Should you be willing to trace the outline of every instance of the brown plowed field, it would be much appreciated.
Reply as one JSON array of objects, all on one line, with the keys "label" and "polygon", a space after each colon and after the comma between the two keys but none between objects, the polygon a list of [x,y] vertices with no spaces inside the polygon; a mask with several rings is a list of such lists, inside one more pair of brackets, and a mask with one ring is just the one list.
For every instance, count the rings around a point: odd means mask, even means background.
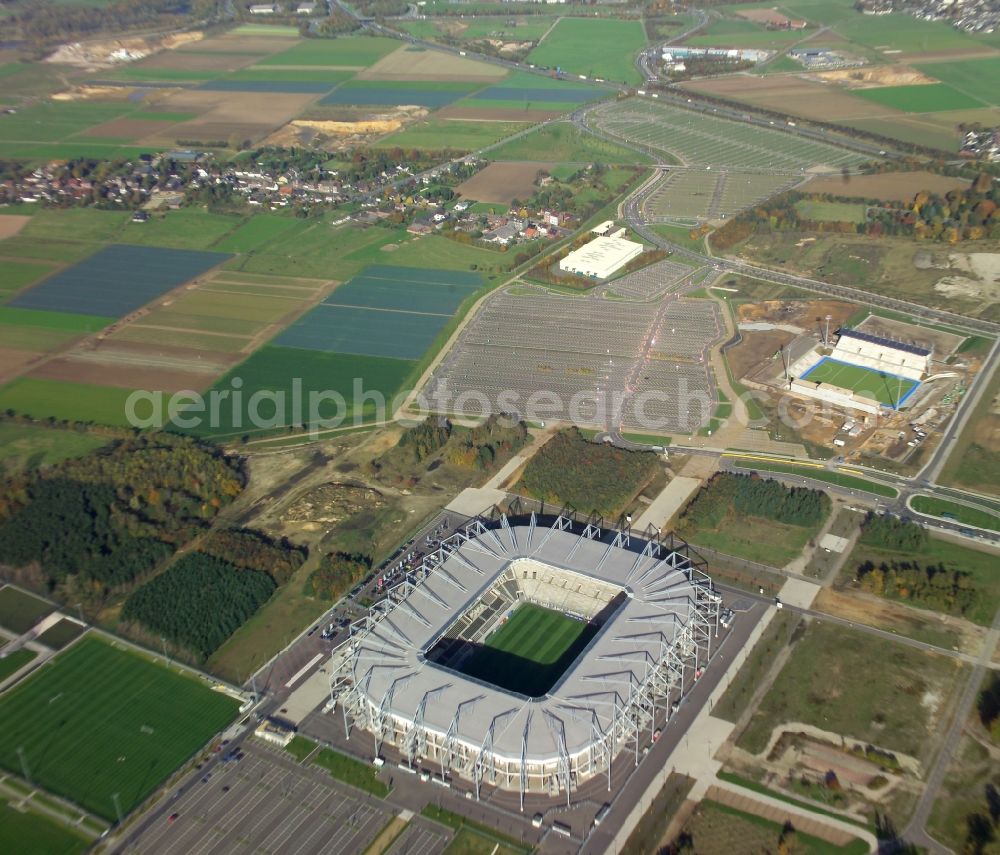
[{"label": "brown plowed field", "polygon": [[223,35],[225,36],[205,39],[186,45],[176,52],[181,53],[198,53],[203,52],[272,54],[287,50],[301,40],[293,37]]},{"label": "brown plowed field", "polygon": [[173,364],[178,365],[198,363],[202,366],[208,366],[208,371],[225,370],[240,361],[242,357],[237,354],[166,345],[144,343],[116,339],[103,341],[98,347],[98,353],[107,357],[108,361],[127,361],[133,357],[136,362],[155,360],[164,364]]},{"label": "brown plowed field", "polygon": [[767,78],[733,77],[702,81],[686,84],[686,88],[706,94],[742,101],[751,105],[821,120],[835,120],[849,118],[881,117],[901,115],[900,111],[896,111],[855,96],[835,86],[793,76],[782,76]]},{"label": "brown plowed field", "polygon": [[840,176],[814,178],[801,188],[803,192],[814,193],[827,193],[842,196],[871,198],[889,201],[909,201],[921,190],[942,194],[954,189],[964,189],[968,184],[968,180],[938,175],[924,171],[913,172],[891,172],[873,175],[854,176],[846,183]]},{"label": "brown plowed field", "polygon": [[21,215],[4,215],[0,217],[0,240],[14,236],[19,233],[30,220],[31,216]]},{"label": "brown plowed field", "polygon": [[5,376],[12,376],[17,373],[32,361],[42,355],[37,352],[28,350],[0,347],[0,375]]},{"label": "brown plowed field", "polygon": [[173,392],[189,389],[200,391],[208,389],[219,375],[214,373],[189,372],[151,367],[141,367],[118,364],[68,359],[50,360],[30,373],[30,377],[69,382],[103,385],[131,389],[140,389]]},{"label": "brown plowed field", "polygon": [[119,118],[102,123],[91,128],[86,131],[87,136],[137,139],[153,134],[165,132],[173,123],[161,121],[124,118]]},{"label": "brown plowed field", "polygon": [[788,17],[781,13],[771,9],[749,9],[735,12],[736,16],[758,23],[780,25],[784,24],[790,20]]},{"label": "brown plowed field", "polygon": [[403,46],[384,57],[358,75],[358,79],[381,80],[402,80],[450,81],[455,80],[487,83],[501,79],[507,74],[506,69],[463,57],[432,50],[416,50]]},{"label": "brown plowed field", "polygon": [[203,114],[195,119],[169,126],[169,130],[152,135],[163,138],[168,137],[171,145],[175,139],[195,139],[211,141],[227,140],[232,136],[243,138],[258,139],[300,114],[318,96],[311,94],[276,93],[244,93],[185,90],[175,92],[158,102],[157,109],[164,111],[181,111]]},{"label": "brown plowed field", "polygon": [[478,201],[508,204],[514,199],[525,199],[532,195],[535,188],[534,181],[539,170],[551,168],[554,164],[543,162],[496,162],[490,164],[474,176],[459,185],[456,189],[465,198]]},{"label": "brown plowed field", "polygon": [[262,53],[207,53],[203,51],[168,51],[157,54],[142,62],[141,68],[191,70],[221,72],[238,70],[252,64],[262,57]]},{"label": "brown plowed field", "polygon": [[475,108],[455,106],[448,106],[437,111],[435,117],[442,119],[491,121],[511,121],[536,123],[563,115],[560,111]]}]

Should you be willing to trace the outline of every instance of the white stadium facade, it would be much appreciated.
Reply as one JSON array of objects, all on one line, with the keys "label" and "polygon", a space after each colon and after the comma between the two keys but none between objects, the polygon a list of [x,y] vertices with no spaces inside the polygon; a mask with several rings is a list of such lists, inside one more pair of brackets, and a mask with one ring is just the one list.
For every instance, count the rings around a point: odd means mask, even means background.
[{"label": "white stadium facade", "polygon": [[[348,650],[331,677],[331,694],[339,699],[346,729],[352,724],[374,735],[376,757],[391,744],[407,768],[428,770],[443,782],[457,776],[472,784],[477,799],[483,786],[520,793],[520,805],[533,794],[565,798],[594,776],[606,776],[610,789],[612,763],[625,748],[638,764],[641,740],[650,740],[709,662],[719,632],[721,600],[701,561],[682,541],[671,538],[648,540],[565,513],[476,518],[457,530],[353,626]],[[523,602],[532,602],[588,622],[594,635],[545,695],[531,698],[461,673],[464,650],[478,646]]]}]

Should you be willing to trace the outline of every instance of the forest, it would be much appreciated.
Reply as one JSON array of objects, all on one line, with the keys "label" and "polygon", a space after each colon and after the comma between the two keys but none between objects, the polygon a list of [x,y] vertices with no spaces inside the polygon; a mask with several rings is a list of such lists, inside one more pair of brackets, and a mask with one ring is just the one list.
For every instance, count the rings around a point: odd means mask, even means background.
[{"label": "forest", "polygon": [[217,529],[201,542],[200,551],[232,562],[240,567],[265,572],[279,586],[286,583],[307,558],[307,550],[291,543],[286,538],[274,539],[257,530],[244,529]]},{"label": "forest", "polygon": [[568,506],[583,514],[595,513],[608,518],[614,518],[621,514],[636,495],[656,474],[660,465],[655,453],[623,449],[607,443],[596,443],[589,440],[576,428],[570,428],[554,435],[531,459],[525,468],[520,485],[529,494],[545,502]]},{"label": "forest", "polygon": [[0,484],[0,564],[6,565],[6,574],[66,600],[79,599],[90,608],[99,608],[113,592],[135,582],[178,548],[206,530],[220,509],[230,503],[241,491],[245,477],[239,462],[225,457],[217,448],[179,437],[158,435],[124,438],[86,457],[68,460],[44,470],[23,473]]},{"label": "forest", "polygon": [[804,487],[788,487],[776,480],[762,478],[753,474],[717,473],[699,492],[683,511],[682,520],[693,527],[718,528],[724,521],[731,508],[744,515],[760,517],[791,525],[812,526],[820,524],[831,511],[831,500],[825,492]]},{"label": "forest", "polygon": [[220,558],[197,551],[183,556],[166,571],[135,590],[126,601],[121,613],[122,622],[138,622],[147,630],[161,635],[173,644],[183,648],[204,659],[214,651],[270,598],[276,587],[274,580],[263,571],[240,568]]},{"label": "forest", "polygon": [[869,512],[862,523],[859,542],[877,548],[896,551],[915,552],[923,551],[929,543],[929,537],[926,529],[913,521],[901,518],[888,513],[880,514]]}]

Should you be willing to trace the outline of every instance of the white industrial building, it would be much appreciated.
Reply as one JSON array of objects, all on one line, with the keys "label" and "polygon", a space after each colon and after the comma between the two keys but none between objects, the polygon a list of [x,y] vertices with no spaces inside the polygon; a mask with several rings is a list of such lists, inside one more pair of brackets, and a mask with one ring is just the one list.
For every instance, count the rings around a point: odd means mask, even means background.
[{"label": "white industrial building", "polygon": [[842,328],[831,358],[837,360],[901,376],[908,379],[919,381],[931,370],[932,351],[926,348],[873,335],[849,328]]},{"label": "white industrial building", "polygon": [[559,270],[578,275],[601,279],[607,278],[617,270],[642,253],[644,249],[643,245],[620,237],[598,237],[569,254],[559,262]]}]

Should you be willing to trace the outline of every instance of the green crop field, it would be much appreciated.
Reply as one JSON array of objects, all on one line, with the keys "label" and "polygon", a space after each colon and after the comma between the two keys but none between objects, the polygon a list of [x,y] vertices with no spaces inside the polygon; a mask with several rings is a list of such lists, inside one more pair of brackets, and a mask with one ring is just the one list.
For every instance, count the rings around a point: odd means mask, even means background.
[{"label": "green crop field", "polygon": [[213,249],[218,251],[236,253],[245,253],[254,251],[280,235],[284,235],[297,225],[296,220],[289,217],[284,217],[267,214],[259,214],[250,218],[236,229],[214,244]]},{"label": "green crop field", "polygon": [[802,378],[817,383],[829,383],[839,387],[849,389],[856,393],[876,400],[883,404],[895,407],[919,384],[915,381],[856,365],[841,362],[825,357],[821,362],[807,372]]},{"label": "green crop field", "polygon": [[[224,238],[243,224],[244,220],[238,216],[214,213],[198,208],[183,208],[162,214],[154,214],[146,223],[136,224],[130,223],[128,228],[121,236],[121,240],[130,244],[187,249],[207,249]],[[220,262],[224,260],[220,255]]]},{"label": "green crop field", "polygon": [[[558,122],[543,126],[532,133],[507,143],[490,152],[490,158],[502,161],[531,161],[588,164],[596,161],[605,164],[646,164],[651,160],[648,156],[625,148],[583,132],[570,122]],[[672,158],[667,157],[663,160],[668,163]]]},{"label": "green crop field", "polygon": [[54,268],[42,263],[9,261],[5,260],[0,268],[0,304],[23,288],[37,281],[47,274],[52,272]]},{"label": "green crop field", "polygon": [[943,83],[866,88],[851,90],[853,94],[882,105],[909,113],[919,113],[936,112],[983,107],[982,102]]},{"label": "green crop field", "polygon": [[474,151],[499,141],[529,127],[530,123],[514,122],[442,120],[431,119],[410,126],[375,143],[376,147],[385,148],[390,147],[415,148],[427,150],[451,149],[465,151]]},{"label": "green crop field", "polygon": [[692,46],[729,47],[756,49],[783,49],[809,36],[815,31],[811,28],[804,30],[769,30],[763,25],[744,19],[724,19],[713,22],[706,30],[701,30],[692,38],[685,40],[684,44]]},{"label": "green crop field", "polygon": [[586,75],[591,78],[599,77],[618,83],[640,83],[640,76],[633,63],[634,56],[647,44],[645,32],[641,21],[602,19],[563,18],[542,42],[528,54],[527,62]]},{"label": "green crop field", "polygon": [[125,404],[131,390],[114,387],[33,378],[20,377],[0,388],[0,410],[10,410],[40,419],[51,418],[76,422],[92,422],[98,424],[128,427]]},{"label": "green crop field", "polygon": [[311,39],[300,43],[286,51],[271,55],[257,64],[263,66],[312,66],[351,67],[367,67],[399,47],[401,43],[397,40],[378,37],[349,36],[333,39]]},{"label": "green crop field", "polygon": [[942,82],[967,95],[993,105],[1000,105],[1000,57],[985,58],[951,62],[943,62],[916,66],[918,70]]},{"label": "green crop field", "polygon": [[20,808],[13,808],[8,801],[0,801],[0,851],[22,855],[83,855],[91,846],[93,842],[67,826],[57,822],[42,813]]},{"label": "green crop field", "polygon": [[5,724],[0,736],[0,765],[17,775],[22,773],[19,747],[34,782],[111,821],[117,817],[113,798],[117,793],[122,813],[128,813],[156,789],[162,781],[235,717],[239,703],[191,677],[174,672],[140,655],[90,635],[68,649],[43,668],[0,697],[0,717]]},{"label": "green crop field", "polygon": [[45,425],[0,422],[0,474],[11,474],[53,464],[65,459],[82,456],[106,444],[107,438],[81,432],[50,427]]},{"label": "green crop field", "polygon": [[[310,412],[310,394],[340,396],[346,405],[346,410],[340,408],[335,397],[315,398],[318,415],[323,419],[345,418],[344,427],[351,424],[350,418],[370,420],[377,416],[390,415],[393,399],[413,369],[414,363],[407,360],[359,356],[266,345],[220,379],[213,388],[217,390],[232,390],[233,378],[242,380],[243,404],[234,415],[232,405],[228,403],[220,408],[220,421],[215,425],[204,423],[188,429],[194,434],[204,436],[229,436],[252,435],[313,421]],[[386,411],[380,414],[372,400],[354,402],[354,386],[356,378],[365,392],[381,394],[386,403]],[[301,381],[302,404],[300,412],[293,410],[295,380]],[[256,391],[263,394],[255,408],[260,418],[250,419],[249,402]]]},{"label": "green crop field", "polygon": [[[903,13],[880,16],[869,16],[850,11],[845,15],[838,10],[839,19],[833,28],[836,33],[858,44],[880,51],[894,50],[914,54],[944,51],[982,51],[981,43],[945,22],[927,22]],[[797,12],[816,19],[816,15],[801,7]],[[814,8],[820,9],[822,4]]]},{"label": "green crop field", "polygon": [[557,612],[531,603],[524,603],[518,607],[511,618],[485,641],[485,645],[478,649],[461,668],[465,673],[507,689],[533,697],[537,697],[549,691],[568,666],[591,640],[597,631],[590,625]]},{"label": "green crop field", "polygon": [[13,633],[20,634],[28,631],[41,619],[54,611],[54,606],[39,598],[10,586],[5,586],[0,591],[0,625]]}]

